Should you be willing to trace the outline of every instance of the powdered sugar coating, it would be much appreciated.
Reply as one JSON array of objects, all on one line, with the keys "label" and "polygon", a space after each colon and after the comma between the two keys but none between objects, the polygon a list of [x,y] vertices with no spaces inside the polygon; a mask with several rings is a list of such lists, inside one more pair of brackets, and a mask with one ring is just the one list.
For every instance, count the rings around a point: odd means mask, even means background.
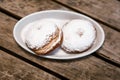
[{"label": "powdered sugar coating", "polygon": [[64,35],[63,39],[62,48],[69,52],[81,52],[89,48],[92,44],[95,38],[96,34],[95,28],[94,28],[93,24],[88,21],[84,20],[76,19],[71,21],[63,27],[63,33]]},{"label": "powdered sugar coating", "polygon": [[30,26],[29,24],[30,27],[28,31],[27,32],[28,34],[25,39],[25,42],[29,48],[33,49],[37,49],[42,47],[48,43],[55,34],[56,30],[57,29],[56,24],[54,24],[50,22],[47,22],[43,21],[45,22],[35,21],[37,22],[33,22]]}]

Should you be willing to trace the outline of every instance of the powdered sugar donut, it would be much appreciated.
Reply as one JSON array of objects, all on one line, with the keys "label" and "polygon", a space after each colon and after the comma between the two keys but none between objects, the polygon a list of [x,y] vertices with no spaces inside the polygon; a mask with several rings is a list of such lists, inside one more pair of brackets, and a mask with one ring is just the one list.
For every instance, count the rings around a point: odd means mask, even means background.
[{"label": "powdered sugar donut", "polygon": [[72,20],[65,25],[64,26],[62,30],[63,30],[63,42],[61,47],[66,51],[69,52],[74,52],[72,53],[77,52],[82,52],[90,48],[94,41],[96,36],[96,31],[92,23],[88,21],[84,20],[76,19],[74,20]]},{"label": "powdered sugar donut", "polygon": [[60,29],[58,28],[56,24],[49,22],[43,22],[37,21],[39,22],[34,22],[34,23],[30,28],[28,31],[28,35],[26,37],[25,42],[28,47],[29,48],[35,52],[35,53],[40,54],[46,54],[53,50],[61,44],[62,38],[62,33]]}]

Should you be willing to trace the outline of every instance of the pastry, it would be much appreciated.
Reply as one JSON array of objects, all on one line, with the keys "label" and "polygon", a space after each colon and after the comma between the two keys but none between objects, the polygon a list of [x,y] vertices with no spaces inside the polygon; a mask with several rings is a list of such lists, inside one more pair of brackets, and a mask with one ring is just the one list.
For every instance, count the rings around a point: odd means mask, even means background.
[{"label": "pastry", "polygon": [[96,35],[96,31],[93,24],[89,21],[85,20],[77,19],[75,19],[70,21],[66,24],[65,24],[62,30],[63,32],[63,42],[61,46],[63,50],[67,51],[65,52],[74,53],[79,53],[85,51],[91,47],[95,39]]},{"label": "pastry", "polygon": [[25,42],[28,48],[32,50],[34,52],[39,55],[47,54],[52,51],[60,45],[62,41],[62,32],[58,27],[57,25],[51,22],[35,22],[28,31],[28,35],[26,37]]}]

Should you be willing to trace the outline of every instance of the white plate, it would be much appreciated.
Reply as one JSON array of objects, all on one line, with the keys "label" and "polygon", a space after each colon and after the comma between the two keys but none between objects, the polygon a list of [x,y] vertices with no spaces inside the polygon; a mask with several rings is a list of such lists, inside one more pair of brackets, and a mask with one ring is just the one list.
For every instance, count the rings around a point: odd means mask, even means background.
[{"label": "white plate", "polygon": [[42,11],[33,13],[23,18],[19,21],[16,24],[13,31],[13,34],[16,41],[20,46],[29,52],[33,54],[36,54],[33,52],[29,49],[28,49],[23,40],[21,35],[22,33],[22,32],[26,26],[27,25],[32,22],[35,21],[46,18],[58,19],[63,20],[81,19],[84,19],[89,21],[92,22],[96,29],[97,33],[96,39],[92,47],[88,50],[84,52],[77,54],[69,54],[63,51],[62,49],[58,48],[49,54],[47,55],[39,55],[42,57],[54,59],[64,59],[62,60],[69,59],[73,59],[83,57],[89,55],[94,52],[101,47],[104,41],[105,37],[104,32],[100,25],[97,22],[90,18],[82,14],[69,11],[59,10],[45,10],[47,11]]}]

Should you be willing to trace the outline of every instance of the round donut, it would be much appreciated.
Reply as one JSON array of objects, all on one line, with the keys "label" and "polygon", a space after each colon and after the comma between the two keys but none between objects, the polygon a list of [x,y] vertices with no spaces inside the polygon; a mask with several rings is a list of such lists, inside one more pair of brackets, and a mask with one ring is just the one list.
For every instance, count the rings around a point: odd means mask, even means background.
[{"label": "round donut", "polygon": [[28,48],[32,50],[34,52],[39,55],[43,54],[47,54],[52,51],[60,45],[62,41],[62,33],[60,29],[58,28],[56,24],[49,22],[37,22],[37,23],[35,22],[28,31],[28,35],[26,37],[25,42]]},{"label": "round donut", "polygon": [[63,42],[61,46],[63,50],[64,50],[71,53],[79,53],[84,51],[90,48],[94,41],[96,36],[96,31],[92,23],[86,20],[77,19],[73,19],[75,20],[72,20],[66,24],[64,26],[62,30],[63,30]]}]

